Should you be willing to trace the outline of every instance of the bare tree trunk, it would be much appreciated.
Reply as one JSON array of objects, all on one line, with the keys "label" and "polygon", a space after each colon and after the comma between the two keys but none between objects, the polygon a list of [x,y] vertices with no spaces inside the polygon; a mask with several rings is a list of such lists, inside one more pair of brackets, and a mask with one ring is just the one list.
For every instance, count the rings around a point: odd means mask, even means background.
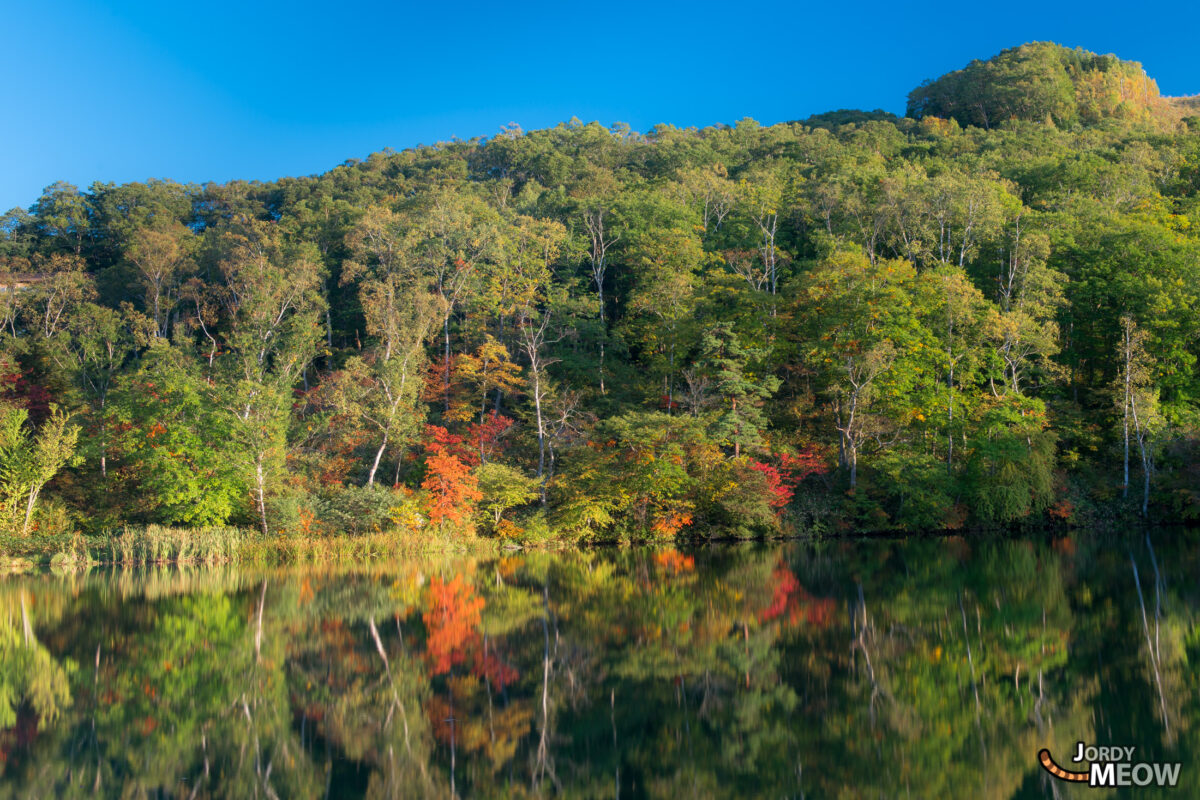
[{"label": "bare tree trunk", "polygon": [[848,467],[848,458],[847,437],[842,425],[842,395],[840,390],[837,395],[836,406],[837,428],[839,432],[838,464],[839,469]]},{"label": "bare tree trunk", "polygon": [[1163,691],[1159,660],[1150,636],[1144,598],[1140,583],[1140,578],[1135,560],[1130,553],[1131,564],[1141,612],[1148,653],[1151,664],[1160,701],[1160,708],[1163,724],[1168,737],[1170,739],[1170,725]]},{"label": "bare tree trunk", "polygon": [[947,462],[947,468],[950,473],[953,469],[953,413],[954,391],[954,363],[952,351],[952,345],[948,344],[947,348],[948,362],[948,422],[947,439],[948,443]]},{"label": "bare tree trunk", "polygon": [[262,454],[260,453],[256,458],[256,485],[257,503],[260,519],[261,530],[265,536],[269,534],[267,518],[265,507],[265,476],[264,472]]},{"label": "bare tree trunk", "polygon": [[1141,515],[1145,518],[1148,514],[1148,502],[1150,490],[1151,471],[1153,466],[1148,447],[1147,440],[1148,434],[1139,434],[1138,441],[1142,460],[1143,470],[1143,500],[1141,508]]},{"label": "bare tree trunk", "polygon": [[1132,396],[1132,378],[1131,374],[1132,346],[1130,339],[1130,332],[1127,328],[1124,332],[1123,352],[1124,358],[1124,371],[1123,430],[1123,463],[1124,475],[1122,497],[1126,498],[1128,494],[1129,483],[1130,437],[1130,407]]},{"label": "bare tree trunk", "polygon": [[263,629],[263,618],[265,603],[265,597],[267,586],[267,582],[264,578],[260,594],[260,600],[257,613],[257,618],[254,644],[256,663],[261,661],[261,648]]},{"label": "bare tree trunk", "polygon": [[546,426],[543,408],[543,403],[545,391],[542,379],[546,367],[553,362],[544,359],[541,351],[546,342],[546,333],[550,320],[550,315],[547,311],[535,328],[527,314],[522,318],[521,327],[525,352],[529,362],[532,381],[539,454],[537,475],[540,483],[540,499],[543,507],[547,502],[545,469],[546,457]]},{"label": "bare tree trunk", "polygon": [[674,403],[673,399],[674,393],[674,379],[676,343],[673,334],[670,347],[669,360],[667,413],[672,415]]},{"label": "bare tree trunk", "polygon": [[[953,448],[954,444],[953,429],[953,388],[952,383],[949,390],[948,407],[948,423],[947,440],[948,444],[947,459],[947,469],[952,472],[953,468]],[[952,381],[952,372],[950,381]]]},{"label": "bare tree trunk", "polygon": [[31,519],[35,504],[40,491],[40,487],[31,488],[28,501],[22,529],[22,536],[26,536],[30,527]]},{"label": "bare tree trunk", "polygon": [[1150,433],[1138,415],[1136,397],[1131,397],[1129,405],[1129,411],[1132,417],[1143,468],[1143,500],[1141,510],[1141,516],[1146,517],[1148,513],[1148,502],[1150,487],[1150,480],[1152,465],[1152,460],[1148,444]]},{"label": "bare tree trunk", "polygon": [[536,758],[536,773],[535,784],[540,782],[545,776],[548,758],[548,685],[551,667],[548,626],[549,611],[548,602],[548,587],[544,582],[543,589],[544,612],[543,617],[544,647],[543,668],[543,682],[541,704],[542,720],[539,741]]},{"label": "bare tree trunk", "polygon": [[547,499],[546,495],[545,464],[545,429],[542,408],[542,396],[539,371],[534,369],[534,394],[537,430],[539,453],[537,476],[540,482],[540,496],[541,504],[545,506]]},{"label": "bare tree trunk", "polygon": [[28,647],[31,643],[33,639],[33,632],[32,627],[28,613],[26,595],[23,589],[19,593],[21,609],[24,643]]},{"label": "bare tree trunk", "polygon": [[606,394],[604,369],[605,365],[605,353],[607,334],[607,329],[605,307],[605,303],[601,279],[597,281],[597,285],[599,305],[600,337],[599,350],[599,388],[602,395]]},{"label": "bare tree trunk", "polygon": [[367,486],[373,486],[375,481],[376,473],[389,440],[389,433],[385,431],[382,442],[375,455],[368,477]]},{"label": "bare tree trunk", "polygon": [[444,317],[443,325],[444,345],[444,411],[449,411],[449,406],[450,365],[451,357],[450,339],[449,326],[450,315],[448,312]]},{"label": "bare tree trunk", "polygon": [[583,214],[583,220],[591,241],[589,257],[593,281],[596,287],[599,305],[600,337],[599,370],[599,388],[602,395],[606,393],[604,371],[607,330],[605,302],[603,286],[607,267],[607,249],[619,240],[621,234],[605,235],[605,209],[602,207],[595,210],[586,210]]},{"label": "bare tree trunk", "polygon": [[100,405],[100,446],[101,454],[100,461],[102,476],[103,480],[107,478],[106,456],[107,450],[107,429],[105,421],[105,412],[107,388],[101,396]]}]

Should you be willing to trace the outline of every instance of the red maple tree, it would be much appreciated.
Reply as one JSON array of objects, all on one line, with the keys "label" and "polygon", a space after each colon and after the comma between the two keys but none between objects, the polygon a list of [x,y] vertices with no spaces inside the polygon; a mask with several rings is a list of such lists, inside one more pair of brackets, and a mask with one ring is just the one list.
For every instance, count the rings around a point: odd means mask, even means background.
[{"label": "red maple tree", "polygon": [[500,449],[500,437],[514,424],[512,419],[494,411],[483,422],[475,423],[470,426],[467,438],[472,446],[472,456],[474,464],[478,464],[481,459],[489,459],[494,457]]},{"label": "red maple tree", "polygon": [[829,466],[820,455],[810,448],[806,448],[797,455],[784,454],[780,456],[778,465],[755,461],[750,464],[750,468],[763,474],[766,479],[771,496],[768,504],[778,512],[787,507],[793,498],[796,487],[806,478],[815,474],[823,474],[829,470]]}]

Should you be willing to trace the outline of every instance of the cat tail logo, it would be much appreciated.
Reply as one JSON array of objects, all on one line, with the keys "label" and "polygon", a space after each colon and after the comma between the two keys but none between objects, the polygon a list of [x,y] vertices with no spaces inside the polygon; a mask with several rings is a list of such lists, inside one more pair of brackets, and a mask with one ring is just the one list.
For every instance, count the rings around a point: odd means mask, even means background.
[{"label": "cat tail logo", "polygon": [[1085,771],[1068,770],[1058,764],[1046,748],[1041,749],[1038,754],[1039,763],[1051,775],[1060,780],[1075,783],[1085,783],[1090,787],[1097,788],[1139,786],[1173,787],[1177,785],[1181,763],[1135,763],[1131,760],[1135,747],[1085,747],[1081,741],[1075,762],[1090,761],[1089,769]]}]

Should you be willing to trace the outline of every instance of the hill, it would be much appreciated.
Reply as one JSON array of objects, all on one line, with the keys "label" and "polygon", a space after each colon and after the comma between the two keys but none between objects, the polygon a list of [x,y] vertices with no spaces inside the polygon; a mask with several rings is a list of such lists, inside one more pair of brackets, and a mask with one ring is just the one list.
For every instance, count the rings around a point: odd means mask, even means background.
[{"label": "hill", "polygon": [[260,183],[51,185],[31,208],[0,217],[0,533],[20,541],[76,526],[98,533],[127,523],[256,526],[265,533],[336,536],[403,525],[459,536],[475,528],[504,539],[669,537],[677,533],[977,528],[1144,516],[1170,522],[1200,517],[1200,135],[1157,114],[1160,105],[1183,119],[1197,98],[1164,99],[1135,63],[1038,43],[974,64],[914,92],[912,118],[845,110],[784,124],[631,131],[628,126],[572,123],[369,156],[315,176]]},{"label": "hill", "polygon": [[1156,82],[1147,76],[1140,62],[1122,60],[1114,55],[1100,55],[1051,43],[1035,42],[1008,49],[985,61],[975,60],[964,68],[924,83],[909,94],[907,115],[917,118],[933,116],[957,120],[960,124],[991,128],[1010,120],[1050,122],[1058,126],[1093,125],[1112,118],[1142,122],[1161,121],[1168,117],[1169,103],[1161,97]]}]

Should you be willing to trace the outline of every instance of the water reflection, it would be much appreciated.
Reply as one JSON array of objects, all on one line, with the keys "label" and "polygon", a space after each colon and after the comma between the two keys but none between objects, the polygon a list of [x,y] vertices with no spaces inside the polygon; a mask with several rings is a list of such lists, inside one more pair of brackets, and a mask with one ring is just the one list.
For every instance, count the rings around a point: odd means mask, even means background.
[{"label": "water reflection", "polygon": [[959,539],[522,555],[490,560],[407,562],[364,572],[188,570],[6,580],[0,589],[0,797],[436,797],[469,796],[959,797],[1072,796],[1072,787],[1051,784],[1034,759],[1042,745],[1068,759],[1077,740],[1138,746],[1140,758],[1183,761],[1180,796],[1198,783],[1191,760],[1199,718],[1196,544],[1156,532],[1154,544],[1064,539],[1043,543]]}]

